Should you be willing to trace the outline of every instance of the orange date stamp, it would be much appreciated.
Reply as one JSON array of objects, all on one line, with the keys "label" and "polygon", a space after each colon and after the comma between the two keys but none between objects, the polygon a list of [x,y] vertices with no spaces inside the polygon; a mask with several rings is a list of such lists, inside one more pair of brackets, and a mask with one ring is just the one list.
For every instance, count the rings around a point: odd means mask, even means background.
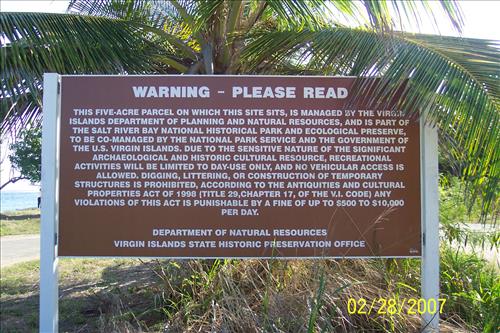
[{"label": "orange date stamp", "polygon": [[347,308],[349,314],[376,315],[417,315],[443,313],[443,307],[446,302],[446,298],[432,298],[428,299],[418,298],[385,298],[381,297],[370,300],[362,298],[357,299],[351,298],[348,299]]}]

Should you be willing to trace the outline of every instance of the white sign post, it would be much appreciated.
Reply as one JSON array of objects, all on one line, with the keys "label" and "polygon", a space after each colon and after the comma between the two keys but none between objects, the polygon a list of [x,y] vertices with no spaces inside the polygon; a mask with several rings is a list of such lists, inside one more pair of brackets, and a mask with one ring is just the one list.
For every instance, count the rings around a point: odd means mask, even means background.
[{"label": "white sign post", "polygon": [[59,134],[60,102],[59,85],[60,75],[48,72],[44,77],[43,116],[42,143],[42,176],[41,227],[40,250],[40,311],[39,326],[40,332],[49,333],[58,332],[58,268],[57,245],[58,203],[59,148]]},{"label": "white sign post", "polygon": [[[423,223],[422,228],[422,247],[421,270],[421,296],[426,302],[427,306],[427,310],[422,317],[422,322],[423,332],[439,332],[439,296],[440,292],[439,263],[439,206],[438,183],[439,178],[438,163],[438,138],[437,129],[425,124],[424,116],[421,117],[421,125],[421,194],[422,198],[421,202],[422,218]],[[435,314],[431,313],[429,308],[431,304],[435,304]]]}]

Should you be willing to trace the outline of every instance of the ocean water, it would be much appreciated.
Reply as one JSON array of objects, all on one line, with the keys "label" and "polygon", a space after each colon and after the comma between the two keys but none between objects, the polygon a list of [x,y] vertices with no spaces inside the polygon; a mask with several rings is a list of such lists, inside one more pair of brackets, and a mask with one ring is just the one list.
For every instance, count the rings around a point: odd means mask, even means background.
[{"label": "ocean water", "polygon": [[16,192],[0,191],[0,211],[2,212],[18,210],[20,209],[35,208],[37,207],[37,199],[40,195],[40,192]]}]

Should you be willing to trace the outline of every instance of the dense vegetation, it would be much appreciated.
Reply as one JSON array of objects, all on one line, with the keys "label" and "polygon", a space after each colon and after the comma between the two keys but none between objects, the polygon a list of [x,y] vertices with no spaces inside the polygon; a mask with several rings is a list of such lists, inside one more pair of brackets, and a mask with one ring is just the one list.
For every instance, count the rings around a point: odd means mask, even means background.
[{"label": "dense vegetation", "polygon": [[[388,309],[381,309],[381,299],[401,301],[419,298],[419,275],[420,261],[416,259],[382,260],[321,260],[315,261],[281,260],[261,261],[257,260],[237,261],[162,261],[63,259],[61,263],[60,304],[60,329],[64,332],[209,332],[391,332],[419,332],[421,317],[406,304],[398,315],[387,313]],[[476,255],[461,253],[446,246],[442,251],[442,296],[446,301],[443,308],[441,328],[442,332],[498,332],[499,325],[500,281],[497,269]],[[0,302],[2,310],[1,332],[25,332],[38,328],[38,262],[30,262],[2,270]],[[349,300],[363,299],[369,304],[376,304],[371,314],[354,314],[349,306]]]}]

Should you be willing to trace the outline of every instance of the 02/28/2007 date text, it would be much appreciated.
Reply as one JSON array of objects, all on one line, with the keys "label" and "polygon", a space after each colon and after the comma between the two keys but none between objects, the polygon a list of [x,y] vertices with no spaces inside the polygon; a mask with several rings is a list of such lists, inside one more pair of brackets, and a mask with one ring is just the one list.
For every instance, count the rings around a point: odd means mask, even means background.
[{"label": "02/28/2007 date text", "polygon": [[380,297],[369,300],[362,298],[357,299],[353,298],[348,298],[347,308],[349,314],[380,315],[402,315],[406,314],[410,315],[425,314],[431,314],[442,313],[446,298],[436,298],[425,299],[421,298],[386,298]]}]

